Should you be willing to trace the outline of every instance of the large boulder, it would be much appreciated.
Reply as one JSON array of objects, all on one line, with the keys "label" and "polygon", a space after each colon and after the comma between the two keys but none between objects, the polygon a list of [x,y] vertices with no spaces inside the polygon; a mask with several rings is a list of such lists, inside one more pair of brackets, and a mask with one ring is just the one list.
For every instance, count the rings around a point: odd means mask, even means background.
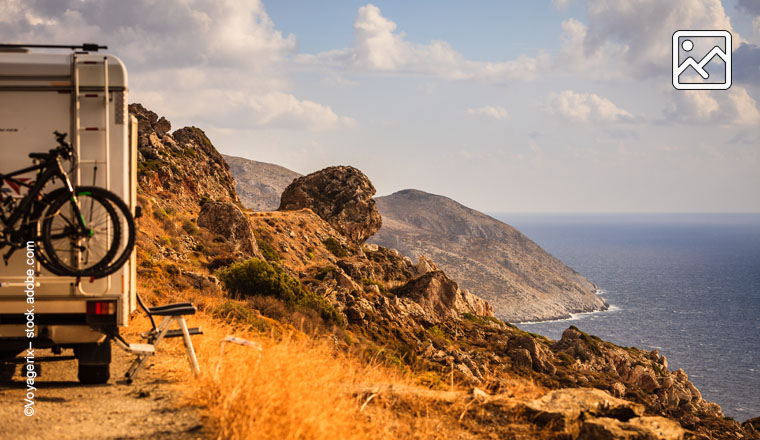
[{"label": "large boulder", "polygon": [[237,206],[229,202],[211,201],[206,201],[203,205],[197,220],[198,226],[204,227],[215,233],[220,235],[235,243],[238,249],[246,254],[262,258],[248,218]]},{"label": "large boulder", "polygon": [[425,313],[424,320],[430,323],[435,323],[450,319],[458,319],[460,314],[469,313],[484,316],[493,316],[493,309],[489,303],[466,291],[462,291],[453,280],[449,278],[441,271],[431,271],[415,278],[393,291],[396,295],[403,298],[409,298],[421,306]]},{"label": "large boulder", "polygon": [[382,221],[373,199],[375,189],[368,177],[357,169],[349,166],[336,166],[327,168],[294,180],[282,193],[279,210],[295,210],[309,208],[347,238],[357,243],[362,243],[380,229]]}]

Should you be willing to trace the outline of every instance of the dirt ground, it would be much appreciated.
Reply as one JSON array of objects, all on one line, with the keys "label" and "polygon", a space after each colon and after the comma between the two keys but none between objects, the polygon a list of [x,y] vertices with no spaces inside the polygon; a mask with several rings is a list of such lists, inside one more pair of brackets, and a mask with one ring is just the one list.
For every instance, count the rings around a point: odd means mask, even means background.
[{"label": "dirt ground", "polygon": [[[149,369],[142,370],[132,385],[127,385],[122,377],[134,357],[112,345],[111,379],[105,385],[81,385],[77,380],[76,360],[41,363],[42,376],[36,380],[35,414],[29,417],[24,415],[26,384],[18,374],[21,370],[18,366],[12,382],[0,383],[0,439],[66,440],[71,439],[207,439],[211,435],[205,430],[198,408],[178,405],[178,393],[174,386]],[[34,354],[38,356],[51,356],[50,350],[41,350]],[[72,350],[64,350],[63,355],[72,355]]]}]

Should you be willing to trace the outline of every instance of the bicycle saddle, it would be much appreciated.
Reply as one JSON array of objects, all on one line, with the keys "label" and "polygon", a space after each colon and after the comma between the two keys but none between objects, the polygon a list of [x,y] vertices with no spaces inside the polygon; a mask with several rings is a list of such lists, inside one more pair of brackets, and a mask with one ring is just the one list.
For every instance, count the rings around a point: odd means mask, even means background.
[{"label": "bicycle saddle", "polygon": [[47,159],[50,157],[50,153],[29,153],[29,157],[32,159],[38,159],[42,160]]}]

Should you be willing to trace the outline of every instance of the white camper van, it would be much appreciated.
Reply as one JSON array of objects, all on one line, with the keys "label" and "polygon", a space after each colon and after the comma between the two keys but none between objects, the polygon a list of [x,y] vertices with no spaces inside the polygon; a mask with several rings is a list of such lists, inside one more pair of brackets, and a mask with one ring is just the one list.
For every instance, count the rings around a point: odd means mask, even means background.
[{"label": "white camper van", "polygon": [[[45,152],[56,146],[53,131],[66,133],[80,164],[68,174],[73,184],[95,186],[107,189],[119,196],[135,215],[136,201],[136,121],[129,116],[127,108],[127,70],[117,57],[99,52],[97,45],[87,45],[61,50],[0,45],[0,175],[33,165],[28,153]],[[103,383],[109,379],[110,349],[109,335],[128,325],[129,314],[136,308],[136,279],[134,250],[119,271],[98,279],[55,275],[35,261],[31,278],[28,263],[37,250],[25,248],[15,252],[5,265],[0,257],[0,368],[13,358],[28,348],[31,341],[34,348],[51,348],[54,355],[49,360],[70,358],[70,348],[78,360],[80,381],[84,383]],[[2,197],[22,197],[25,189],[4,180]],[[29,301],[29,278],[33,280],[33,305]],[[35,174],[29,173],[28,178],[34,180]]]}]

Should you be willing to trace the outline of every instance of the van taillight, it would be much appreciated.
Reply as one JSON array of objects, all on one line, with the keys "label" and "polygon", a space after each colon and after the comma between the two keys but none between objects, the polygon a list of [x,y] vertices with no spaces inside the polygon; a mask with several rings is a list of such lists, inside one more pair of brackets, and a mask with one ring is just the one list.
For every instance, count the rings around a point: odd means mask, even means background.
[{"label": "van taillight", "polygon": [[87,301],[87,315],[111,315],[115,314],[115,309],[116,309],[114,301]]}]

